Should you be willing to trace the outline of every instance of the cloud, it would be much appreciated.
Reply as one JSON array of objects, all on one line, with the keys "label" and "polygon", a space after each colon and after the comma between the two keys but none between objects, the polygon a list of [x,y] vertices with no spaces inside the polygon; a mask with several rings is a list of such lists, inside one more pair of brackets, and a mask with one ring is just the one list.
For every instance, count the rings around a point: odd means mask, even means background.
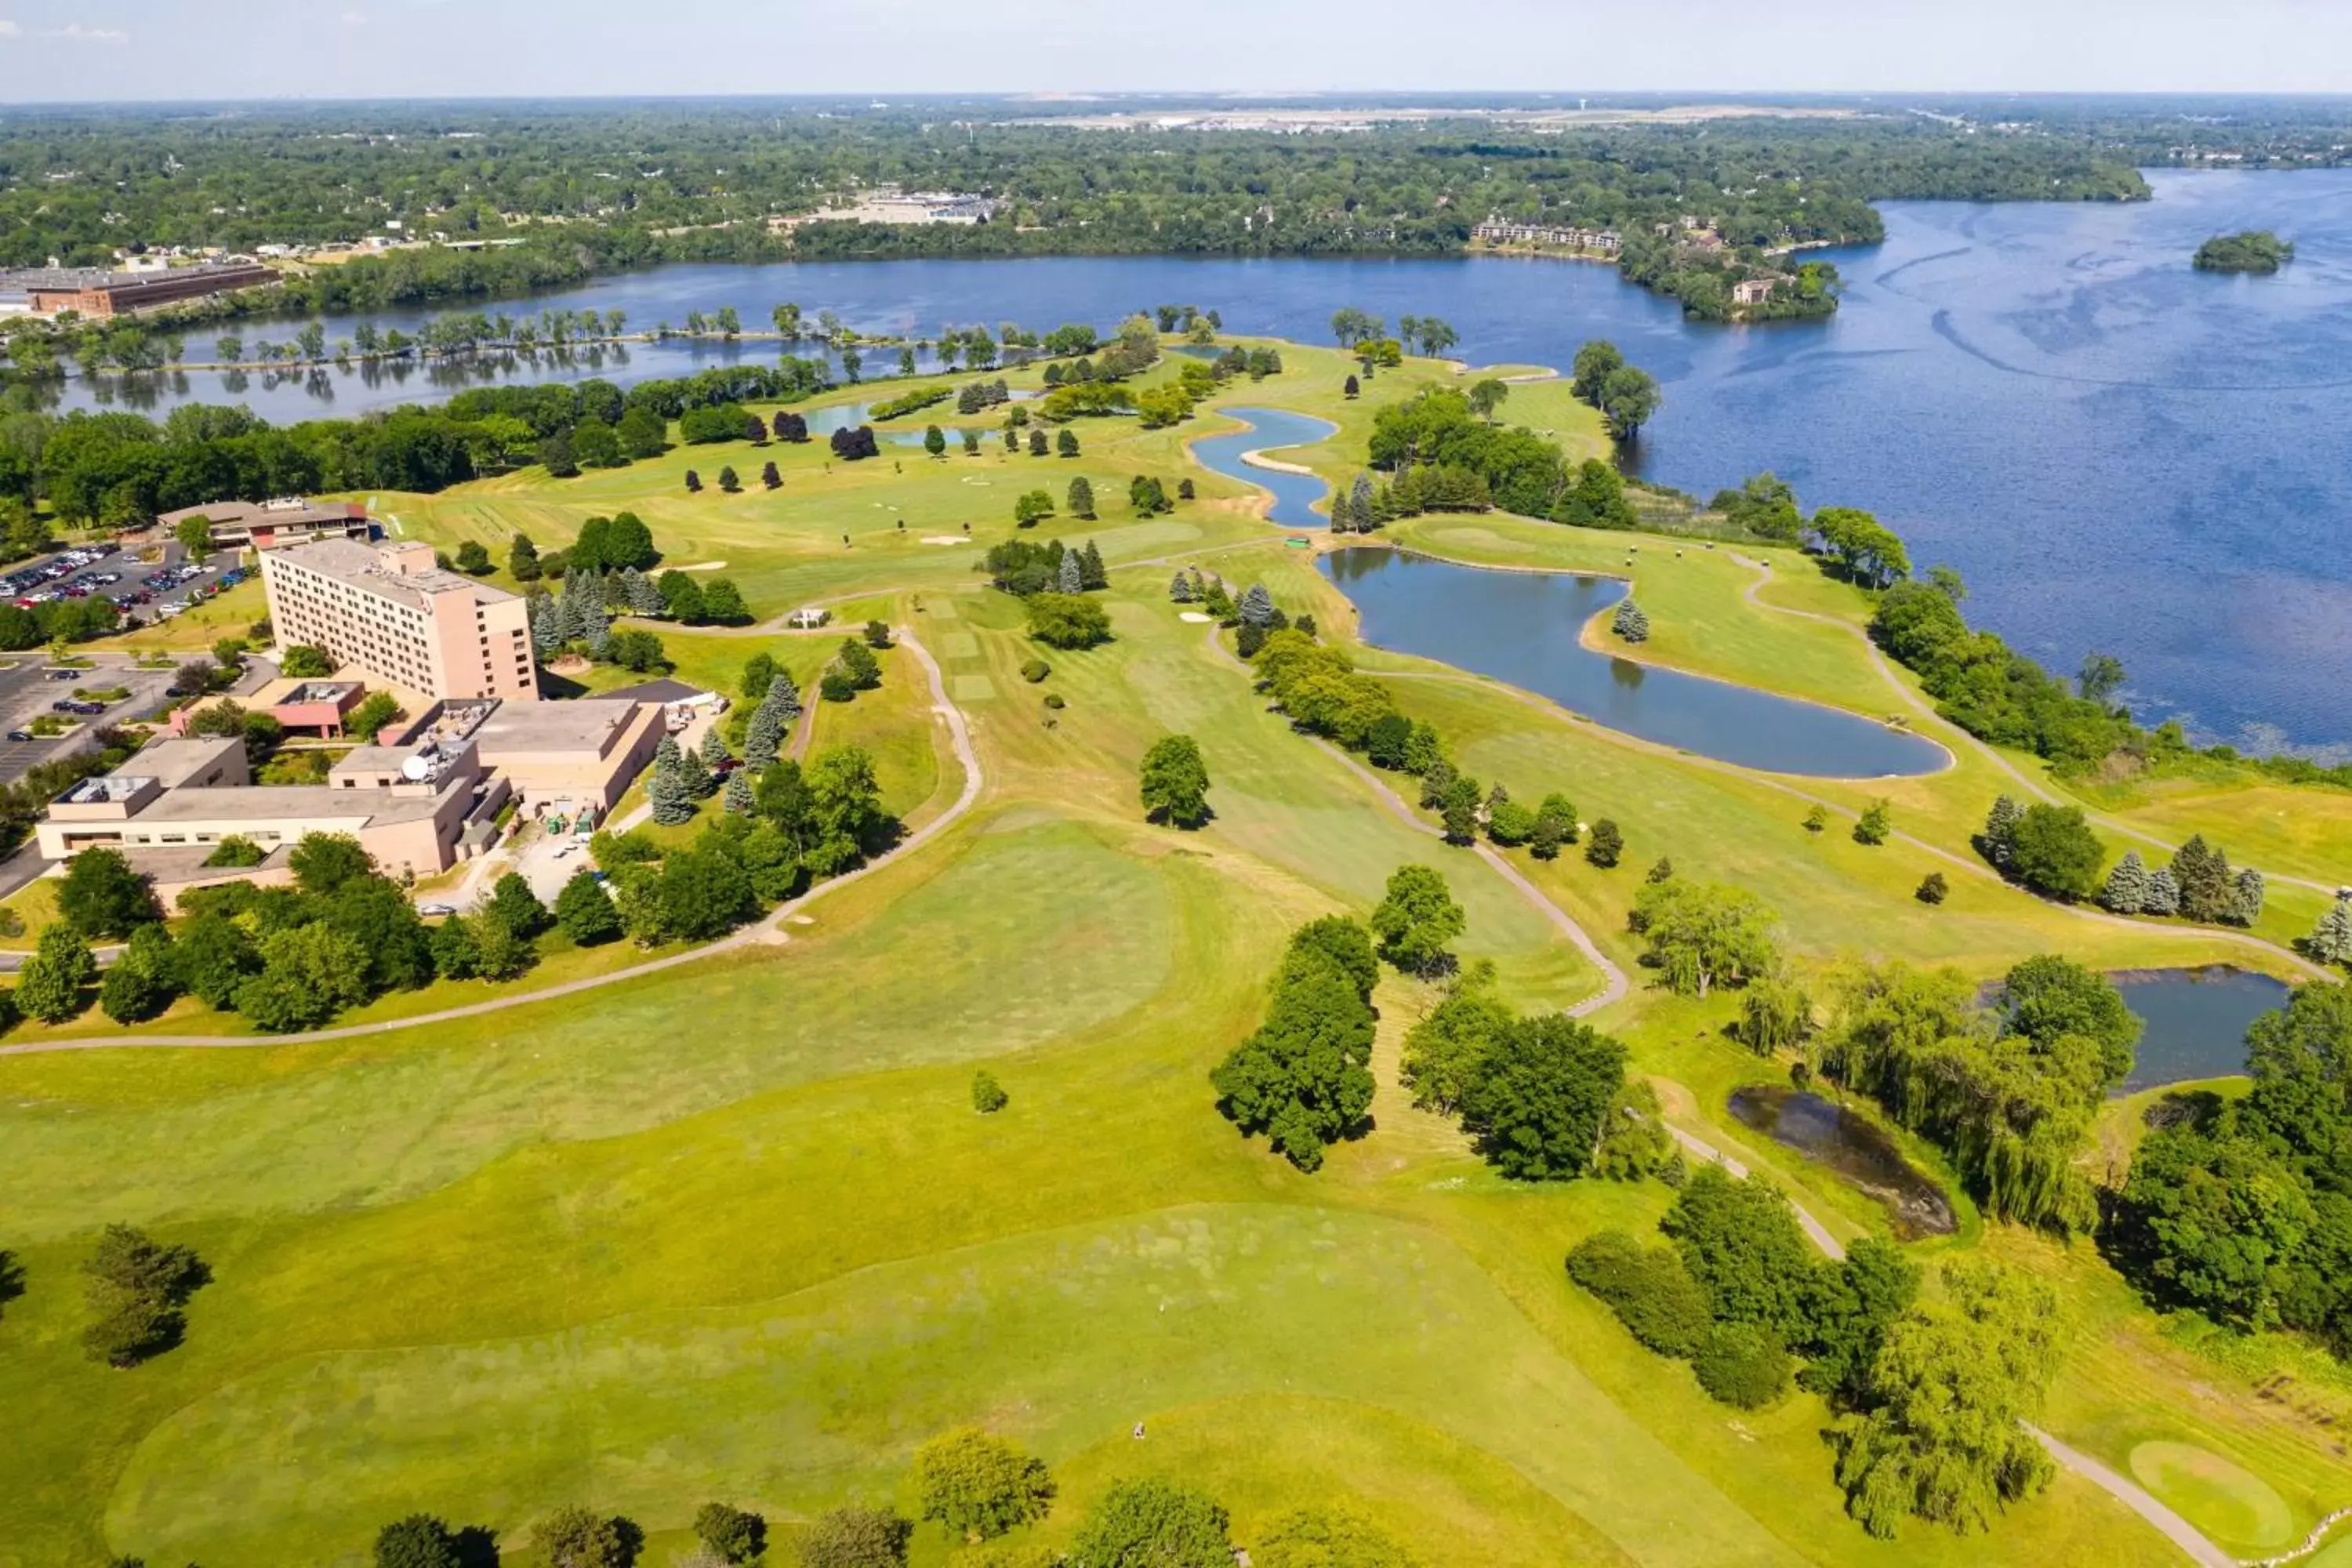
[{"label": "cloud", "polygon": [[12,38],[21,36],[21,26],[14,20],[0,19],[0,38]]},{"label": "cloud", "polygon": [[346,28],[356,28],[364,26],[368,20],[366,14],[359,9],[347,9],[341,14],[340,20]]},{"label": "cloud", "polygon": [[43,38],[79,43],[116,45],[127,42],[130,35],[123,30],[107,27],[85,27],[78,23],[70,23],[62,27],[41,30],[34,36]]}]

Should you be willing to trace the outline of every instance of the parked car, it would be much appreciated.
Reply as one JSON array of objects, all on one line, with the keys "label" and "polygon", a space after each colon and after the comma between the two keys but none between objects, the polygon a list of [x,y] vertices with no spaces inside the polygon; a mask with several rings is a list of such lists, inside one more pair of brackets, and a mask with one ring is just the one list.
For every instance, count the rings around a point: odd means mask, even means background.
[{"label": "parked car", "polygon": [[457,912],[455,907],[448,904],[436,902],[421,905],[418,911],[421,916],[454,916]]},{"label": "parked car", "polygon": [[47,672],[47,679],[53,681],[77,680],[84,672],[72,669],[55,669]]},{"label": "parked car", "polygon": [[7,740],[13,742],[26,742],[33,741],[36,737],[27,730],[17,729],[7,731]]}]

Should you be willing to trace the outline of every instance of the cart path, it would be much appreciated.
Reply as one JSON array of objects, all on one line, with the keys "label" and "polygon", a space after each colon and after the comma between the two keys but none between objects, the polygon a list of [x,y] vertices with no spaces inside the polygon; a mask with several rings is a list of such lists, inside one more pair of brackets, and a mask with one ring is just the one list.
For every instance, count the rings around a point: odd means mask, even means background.
[{"label": "cart path", "polygon": [[964,714],[950,700],[940,665],[909,629],[900,628],[897,635],[923,667],[937,713],[944,720],[965,779],[960,795],[943,813],[863,866],[819,884],[729,936],[701,947],[601,974],[426,1014],[322,1030],[271,1035],[209,1036],[120,1035],[0,1045],[0,1057],[71,1050],[131,1047],[253,1048],[356,1038],[468,1018],[571,995],[659,973],[751,945],[782,942],[783,921],[823,897],[910,856],[961,818],[978,800],[984,780]]}]

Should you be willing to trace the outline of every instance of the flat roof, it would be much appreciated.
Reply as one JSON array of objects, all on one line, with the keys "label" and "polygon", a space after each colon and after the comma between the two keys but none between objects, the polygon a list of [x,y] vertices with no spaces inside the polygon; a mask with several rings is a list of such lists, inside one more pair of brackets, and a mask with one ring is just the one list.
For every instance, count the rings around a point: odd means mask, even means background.
[{"label": "flat roof", "polygon": [[474,739],[487,759],[500,752],[583,751],[600,753],[614,732],[634,721],[642,707],[637,699],[609,695],[571,700],[503,703],[477,731]]},{"label": "flat roof", "polygon": [[186,507],[159,514],[158,521],[168,528],[192,518],[202,517],[215,524],[299,524],[314,521],[342,522],[365,520],[365,509],[352,502],[312,502],[291,498],[286,500],[268,502],[227,500]]},{"label": "flat roof", "polygon": [[210,737],[166,739],[151,742],[131,759],[139,776],[152,777],[168,790],[234,752],[242,752],[244,742],[240,738]]},{"label": "flat roof", "polygon": [[604,700],[621,700],[667,703],[681,701],[711,694],[705,689],[673,679],[664,678],[600,694]]},{"label": "flat roof", "polygon": [[363,825],[425,819],[433,816],[437,801],[433,795],[404,795],[384,787],[329,788],[316,785],[251,785],[247,786],[187,787],[167,791],[131,820],[142,825],[175,822],[298,820],[309,822],[349,820]]},{"label": "flat roof", "polygon": [[264,552],[265,571],[269,563],[291,563],[363,590],[420,609],[428,607],[431,597],[462,592],[471,595],[478,603],[500,603],[517,597],[510,593],[436,566],[404,574],[392,565],[389,552],[352,539],[330,538]]},{"label": "flat roof", "polygon": [[144,786],[157,782],[152,775],[145,773],[119,773],[94,776],[79,781],[55,798],[55,804],[92,805],[129,799]]}]

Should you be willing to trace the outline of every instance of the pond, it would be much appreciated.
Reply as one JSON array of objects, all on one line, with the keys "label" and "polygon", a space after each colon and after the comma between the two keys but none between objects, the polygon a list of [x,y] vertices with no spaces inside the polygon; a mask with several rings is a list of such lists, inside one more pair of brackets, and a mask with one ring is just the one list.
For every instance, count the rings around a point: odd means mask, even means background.
[{"label": "pond", "polygon": [[1733,1091],[1727,1107],[1737,1121],[1831,1170],[1885,1206],[1901,1240],[1951,1234],[1957,1226],[1950,1202],[1937,1184],[1906,1160],[1889,1134],[1868,1121],[1817,1095],[1784,1086],[1757,1086]]},{"label": "pond", "polygon": [[1244,423],[1245,430],[1197,439],[1190,444],[1192,458],[1216,472],[1268,491],[1274,497],[1266,519],[1277,526],[1295,529],[1319,529],[1328,526],[1328,520],[1312,509],[1325,496],[1328,487],[1320,478],[1255,466],[1242,461],[1245,453],[1319,444],[1337,432],[1337,426],[1322,419],[1280,409],[1228,408],[1222,412]]},{"label": "pond", "polygon": [[2292,987],[2270,976],[2223,965],[2202,968],[2119,972],[2109,976],[2132,1011],[2147,1023],[2132,1072],[2122,1086],[2125,1093],[2172,1083],[2243,1073],[2246,1069],[2244,1031],[2259,1015],[2284,1005]]},{"label": "pond", "polygon": [[1359,609],[1362,638],[1377,646],[1481,673],[1547,697],[1570,710],[1610,728],[1696,754],[1763,771],[1806,776],[1856,779],[1921,775],[1948,767],[1950,756],[1937,743],[1856,714],[1612,656],[1583,646],[1580,634],[1590,618],[1622,599],[1628,585],[1618,578],[1468,567],[1384,548],[1350,547],[1326,553],[1322,569]]}]

